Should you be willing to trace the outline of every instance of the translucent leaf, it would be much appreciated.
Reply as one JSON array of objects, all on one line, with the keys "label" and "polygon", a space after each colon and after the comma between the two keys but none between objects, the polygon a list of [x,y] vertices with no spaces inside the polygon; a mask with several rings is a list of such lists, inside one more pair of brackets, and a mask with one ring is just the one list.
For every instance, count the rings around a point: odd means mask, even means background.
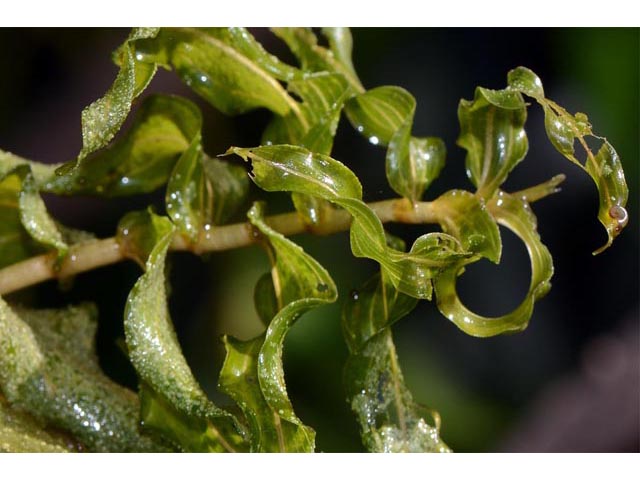
[{"label": "translucent leaf", "polygon": [[411,394],[404,383],[391,333],[390,325],[410,312],[417,304],[416,300],[398,292],[383,275],[376,275],[346,301],[342,314],[342,324],[350,352],[345,368],[344,377],[348,400],[357,416],[365,446],[371,452],[446,452],[448,448],[439,437],[438,426],[430,426],[425,419],[424,410],[415,404]]},{"label": "translucent leaf", "polygon": [[73,163],[66,164],[62,169],[66,174],[52,178],[40,186],[45,191],[60,194],[86,194],[112,196],[128,195],[151,192],[166,183],[178,159],[200,135],[202,120],[200,110],[190,101],[181,97],[166,95],[154,95],[146,98],[137,112],[131,128],[107,148],[87,157],[77,167],[73,168]]},{"label": "translucent leaf", "polygon": [[345,27],[323,27],[322,32],[329,42],[330,49],[336,60],[346,67],[356,76],[356,73],[352,61],[353,39],[349,28]]},{"label": "translucent leaf", "polygon": [[454,269],[446,270],[434,280],[438,307],[441,313],[467,334],[480,337],[492,336],[507,332],[514,332],[524,330],[528,324],[535,302],[546,294],[550,288],[550,280],[553,274],[553,265],[550,253],[541,241],[537,231],[537,222],[526,201],[499,191],[489,204],[489,208],[496,221],[515,233],[525,244],[529,253],[532,273],[529,290],[525,298],[517,308],[509,314],[497,317],[485,317],[472,312],[460,301],[455,288],[458,271]]},{"label": "translucent leaf", "polygon": [[419,138],[410,136],[416,107],[416,101],[411,94],[402,88],[393,86],[384,86],[369,90],[350,99],[345,108],[348,117],[353,126],[372,143],[376,145],[388,145],[386,160],[386,173],[390,186],[399,194],[413,201],[420,200],[425,190],[439,174],[444,165],[446,150],[443,140],[433,137]]},{"label": "translucent leaf", "polygon": [[211,198],[207,200],[211,206],[211,216],[206,219],[204,227],[206,231],[206,222],[209,221],[214,225],[220,225],[226,222],[239,211],[240,207],[244,204],[247,198],[249,189],[249,180],[247,176],[246,171],[242,166],[233,164],[222,160],[205,155],[202,160],[204,172],[206,180],[206,189],[207,193]]},{"label": "translucent leaf", "polygon": [[[288,88],[291,92],[296,94],[302,101],[300,105],[301,116],[296,115],[292,112],[283,117],[277,116],[270,122],[263,134],[263,143],[270,144],[290,144],[303,146],[312,151],[327,155],[331,153],[334,138],[343,106],[351,91],[346,79],[342,74],[325,73],[309,74],[303,79],[290,82]],[[322,222],[323,212],[328,206],[324,200],[293,193],[294,206],[309,226],[317,226]]]},{"label": "translucent leaf", "polygon": [[161,451],[166,448],[138,431],[138,401],[134,393],[114,383],[101,372],[95,352],[94,341],[97,326],[95,309],[90,304],[58,310],[29,310],[12,308],[0,298],[0,385],[4,394],[13,407],[24,409],[44,423],[68,432],[89,450],[98,452]]},{"label": "translucent leaf", "polygon": [[20,217],[18,200],[21,187],[21,182],[20,177],[16,174],[10,173],[0,178],[0,268],[27,258],[34,254],[42,251],[43,249],[29,234],[23,226]]},{"label": "translucent leaf", "polygon": [[0,453],[57,453],[78,451],[70,441],[63,436],[46,430],[42,424],[24,412],[11,408],[0,393]]},{"label": "translucent leaf", "polygon": [[148,84],[155,73],[155,66],[137,66],[137,56],[131,42],[144,38],[153,38],[157,33],[157,29],[146,28],[144,29],[133,29],[127,40],[116,52],[116,60],[120,67],[118,75],[105,95],[84,109],[82,113],[82,128],[83,146],[77,160],[78,165],[90,154],[106,146],[113,138],[124,122],[131,108],[133,100],[137,97]]},{"label": "translucent leaf", "polygon": [[438,220],[443,230],[459,240],[464,250],[489,259],[496,264],[500,261],[502,243],[499,230],[483,202],[474,195],[466,191],[460,190],[451,190],[438,197],[433,204],[434,209],[438,214]]},{"label": "translucent leaf", "polygon": [[412,311],[418,303],[417,299],[401,293],[392,286],[390,282],[383,282],[381,274],[377,274],[362,286],[353,292],[344,305],[342,313],[342,322],[343,330],[350,352],[358,353],[370,339]]},{"label": "translucent leaf", "polygon": [[[55,223],[48,213],[45,205],[38,192],[30,165],[24,164],[16,167],[0,178],[0,242],[1,264],[7,265],[26,258],[43,249],[52,248],[57,250],[59,259],[66,254],[68,247]],[[30,238],[36,241],[40,246],[33,243]]]},{"label": "translucent leaf", "polygon": [[[420,249],[421,239],[416,240],[418,247],[408,253],[397,251],[387,245],[384,230],[378,217],[362,200],[361,185],[353,173],[344,165],[328,156],[313,153],[301,147],[286,145],[279,145],[245,149],[233,147],[227,153],[235,153],[251,163],[251,175],[254,182],[263,189],[269,191],[287,191],[316,196],[329,201],[347,210],[354,217],[350,230],[351,249],[355,256],[374,259],[380,263],[392,284],[402,292],[420,298],[431,298],[431,278],[441,270],[457,264],[461,257],[472,255],[462,249],[456,239],[451,237],[451,244],[456,244],[458,249],[445,259],[437,254],[437,249]],[[414,275],[417,270],[422,275]]]},{"label": "translucent leaf", "polygon": [[[545,116],[545,127],[549,138],[553,146],[568,159],[583,168],[592,178],[598,188],[599,196],[599,207],[598,218],[607,231],[608,239],[605,245],[595,251],[594,255],[600,253],[610,246],[628,222],[628,215],[625,208],[628,198],[628,190],[621,161],[613,146],[605,139],[594,134],[586,115],[579,112],[573,115],[551,100],[545,97],[541,81],[535,73],[524,67],[518,67],[508,73],[508,90],[521,92],[535,99],[542,106]],[[576,140],[586,155],[585,164],[581,163],[574,154]],[[595,155],[587,141],[590,136],[600,144],[598,151]]]},{"label": "translucent leaf", "polygon": [[143,386],[141,390],[142,420],[146,426],[160,433],[184,451],[233,451],[244,450],[246,446],[239,426],[231,415],[213,404],[199,386],[182,354],[169,314],[166,297],[164,266],[166,254],[174,233],[174,227],[168,219],[144,212],[137,212],[138,219],[128,216],[127,221],[127,234],[121,239],[131,242],[141,238],[145,242],[134,247],[123,245],[126,252],[148,253],[145,264],[146,271],[138,280],[129,294],[125,311],[125,336],[130,358]]},{"label": "translucent leaf", "polygon": [[527,115],[526,105],[518,93],[506,91],[500,92],[477,88],[474,101],[460,100],[458,114],[461,130],[457,144],[467,150],[466,162],[467,174],[477,188],[477,194],[486,199],[491,198],[515,166],[522,161],[528,150],[528,142],[524,127]]},{"label": "translucent leaf", "polygon": [[257,43],[243,38],[243,32],[230,33],[226,28],[162,28],[155,38],[137,41],[135,47],[141,61],[158,64],[168,68],[173,68],[185,83],[215,107],[226,114],[239,114],[262,106],[280,115],[285,115],[291,110],[295,111],[299,108],[296,103],[273,76],[273,57],[265,57],[266,54]]},{"label": "translucent leaf", "polygon": [[227,357],[220,378],[220,387],[235,399],[249,420],[252,433],[252,451],[264,451],[309,452],[314,450],[316,432],[303,424],[295,414],[286,389],[282,359],[282,353],[285,336],[296,320],[307,311],[323,304],[334,302],[337,297],[336,287],[326,270],[298,246],[268,226],[264,221],[261,204],[255,204],[248,214],[251,223],[262,235],[272,263],[270,287],[263,277],[259,283],[260,290],[266,294],[256,295],[257,302],[266,301],[266,305],[256,304],[263,317],[269,311],[275,311],[265,334],[247,342],[242,342],[232,339],[226,339]]},{"label": "translucent leaf", "polygon": [[363,88],[353,68],[351,60],[351,38],[350,31],[345,28],[323,28],[323,33],[329,41],[330,49],[320,46],[317,38],[310,27],[278,27],[271,30],[286,43],[301,64],[302,69],[305,73],[314,72],[326,72],[343,74],[355,91],[363,91]]}]

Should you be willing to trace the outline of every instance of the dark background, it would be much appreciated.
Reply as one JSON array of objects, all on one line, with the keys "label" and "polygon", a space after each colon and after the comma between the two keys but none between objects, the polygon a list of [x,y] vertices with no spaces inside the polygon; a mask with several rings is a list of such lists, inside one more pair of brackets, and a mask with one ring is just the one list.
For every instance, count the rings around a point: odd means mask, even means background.
[{"label": "dark background", "polygon": [[[589,177],[554,151],[545,137],[540,109],[532,105],[527,126],[531,149],[525,161],[516,168],[503,187],[509,192],[539,183],[562,171],[568,176],[561,193],[534,204],[541,236],[553,255],[555,267],[552,291],[537,304],[529,327],[524,333],[488,339],[470,338],[441,316],[433,304],[423,303],[393,329],[406,380],[418,401],[441,412],[443,439],[456,451],[639,451],[640,372],[638,191],[640,38],[638,29],[584,29],[485,28],[407,29],[354,29],[354,64],[366,88],[396,84],[411,91],[418,103],[413,134],[441,136],[448,146],[447,166],[425,195],[427,201],[452,188],[472,188],[464,173],[464,151],[454,144],[458,135],[457,106],[460,98],[472,98],[476,86],[503,88],[508,70],[519,65],[530,67],[542,78],[547,95],[573,112],[587,112],[596,132],[607,137],[622,157],[629,187],[629,226],[609,250],[595,258],[590,253],[605,242],[605,232],[597,220],[597,192]],[[80,111],[105,92],[117,74],[109,54],[127,35],[126,29],[2,29],[0,33],[0,148],[42,162],[61,162],[74,158],[81,147]],[[184,352],[203,386],[217,402],[226,401],[214,389],[223,357],[219,336],[226,332],[245,339],[262,331],[251,301],[254,282],[268,267],[264,253],[255,247],[198,258],[189,254],[173,254],[171,310]],[[361,451],[356,422],[344,399],[340,374],[347,352],[341,336],[338,304],[310,312],[292,329],[285,346],[287,385],[298,415],[316,430],[319,451]],[[13,296],[14,300],[33,301],[44,307],[88,300],[97,302],[101,311],[98,344],[103,369],[117,380],[135,389],[135,375],[115,343],[122,335],[122,314],[127,293],[140,273],[136,265],[127,262],[81,275],[60,293],[53,281]],[[527,292],[530,273],[526,249],[513,234],[502,229],[504,247],[502,264],[474,263],[458,283],[461,297],[470,308],[486,315],[500,315],[516,307]],[[255,146],[270,115],[263,110],[228,119],[195,97],[172,73],[160,71],[147,92],[177,93],[193,98],[201,105],[205,116],[204,141],[208,154],[222,153],[229,145]],[[119,218],[130,209],[162,204],[163,191],[151,195],[115,200],[49,197],[45,198],[54,216],[67,224],[111,237]],[[365,201],[392,197],[384,176],[384,152],[357,135],[343,118],[332,155],[354,169],[365,187]],[[372,274],[375,264],[351,256],[346,233],[323,239],[300,235],[294,239],[330,270],[343,298]],[[285,47],[265,29],[251,30],[272,51],[293,62]],[[389,229],[409,242],[432,227],[391,225]],[[286,195],[267,196],[253,188],[252,199],[270,198],[273,211],[292,209]]]}]

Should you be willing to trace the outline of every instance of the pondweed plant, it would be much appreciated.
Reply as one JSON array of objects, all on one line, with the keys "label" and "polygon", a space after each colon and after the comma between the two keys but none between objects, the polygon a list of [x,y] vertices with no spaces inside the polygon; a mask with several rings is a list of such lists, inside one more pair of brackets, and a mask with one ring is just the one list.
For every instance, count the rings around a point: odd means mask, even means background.
[{"label": "pondweed plant", "polygon": [[[350,354],[343,373],[347,399],[359,424],[364,445],[371,452],[449,452],[440,434],[438,414],[417,404],[404,383],[393,342],[392,325],[415,308],[419,300],[435,301],[442,315],[468,335],[484,337],[525,330],[536,302],[548,292],[553,271],[552,257],[538,235],[531,203],[557,191],[563,175],[514,193],[500,189],[512,169],[523,160],[529,147],[525,126],[530,101],[543,109],[546,134],[557,151],[591,176],[600,194],[598,218],[608,232],[607,248],[627,223],[627,189],[620,161],[612,145],[593,130],[585,113],[572,114],[548,98],[537,75],[523,66],[509,71],[505,89],[477,88],[472,100],[461,100],[458,111],[460,133],[457,144],[466,150],[466,171],[475,191],[453,190],[427,202],[424,193],[443,168],[447,148],[439,138],[411,136],[416,102],[410,93],[397,86],[363,87],[351,62],[352,38],[348,28],[324,28],[320,33],[308,28],[273,28],[300,63],[289,65],[269,53],[243,28],[136,28],[112,56],[120,70],[109,91],[82,112],[83,146],[76,159],[60,165],[40,164],[0,150],[0,295],[0,420],[0,449],[6,451],[60,452],[64,451],[313,452],[315,431],[299,419],[287,394],[282,359],[284,337],[301,314],[339,299],[338,291],[328,271],[288,237],[302,232],[325,235],[349,229],[352,255],[377,261],[380,271],[350,296],[343,293],[342,326]],[[247,341],[225,336],[226,358],[219,374],[219,388],[236,403],[231,407],[215,405],[199,386],[182,354],[168,311],[165,262],[172,251],[185,250],[196,254],[238,248],[251,244],[263,245],[272,267],[255,285],[254,306],[266,326],[263,334]],[[90,303],[40,311],[6,301],[7,294],[53,278],[64,279],[126,258],[139,263],[143,271],[123,307],[126,351],[139,379],[138,393],[122,387],[101,372],[94,347],[98,313]],[[471,312],[458,297],[455,284],[467,265],[484,258],[498,264],[501,254],[500,224],[524,241],[530,258],[531,278],[527,296],[513,312],[493,319]],[[201,112],[190,100],[172,95],[150,95],[142,101],[128,130],[120,131],[136,100],[151,82],[158,67],[170,70],[215,108],[230,116],[263,107],[274,113],[258,147],[229,146],[227,152],[203,152]],[[134,211],[123,216],[115,236],[103,239],[62,225],[49,215],[40,193],[118,197],[151,192],[161,188],[166,192],[165,211]],[[386,148],[386,177],[398,197],[368,204],[363,202],[362,185],[347,164],[331,157],[334,135],[343,112],[351,125],[372,143]],[[250,181],[267,192],[290,192],[295,212],[268,216],[269,204],[256,203],[248,209],[246,223],[228,224],[230,217],[246,205]],[[409,248],[383,229],[386,222],[440,225],[441,231],[420,235]]]}]

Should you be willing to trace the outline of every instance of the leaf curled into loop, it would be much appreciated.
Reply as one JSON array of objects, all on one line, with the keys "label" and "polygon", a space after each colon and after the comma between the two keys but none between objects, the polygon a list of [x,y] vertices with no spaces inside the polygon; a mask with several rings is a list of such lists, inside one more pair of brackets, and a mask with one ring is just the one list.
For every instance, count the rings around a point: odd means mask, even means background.
[{"label": "leaf curled into loop", "polygon": [[550,281],[553,274],[553,265],[550,253],[541,241],[537,231],[537,222],[526,201],[500,191],[491,201],[488,206],[497,222],[514,232],[525,244],[529,254],[531,266],[531,277],[529,290],[525,298],[515,310],[508,314],[497,317],[484,317],[473,312],[463,305],[458,296],[455,287],[458,272],[455,268],[448,270],[434,280],[438,308],[442,314],[467,334],[480,337],[492,336],[507,332],[523,331],[527,326],[533,310],[534,303],[548,292],[551,286]]}]

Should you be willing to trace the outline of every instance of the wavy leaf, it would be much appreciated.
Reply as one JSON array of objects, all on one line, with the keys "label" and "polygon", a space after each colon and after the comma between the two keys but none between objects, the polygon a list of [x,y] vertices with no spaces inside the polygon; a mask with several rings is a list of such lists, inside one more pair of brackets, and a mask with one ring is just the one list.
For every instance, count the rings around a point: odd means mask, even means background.
[{"label": "wavy leaf", "polygon": [[112,85],[104,96],[94,102],[82,111],[82,128],[83,146],[80,152],[75,167],[79,166],[88,155],[106,146],[113,138],[124,122],[131,108],[133,100],[144,90],[155,74],[155,65],[139,65],[133,43],[137,40],[145,38],[153,38],[159,30],[152,28],[133,29],[126,41],[119,48],[115,53],[116,63],[120,66],[120,70]]},{"label": "wavy leaf", "polygon": [[417,300],[398,292],[383,274],[377,274],[347,300],[343,308],[342,323],[350,352],[345,368],[344,377],[348,400],[359,421],[363,441],[369,452],[446,452],[448,448],[439,437],[437,414],[431,414],[437,419],[435,428],[426,422],[424,412],[414,401],[404,383],[392,337],[390,326],[415,308]]},{"label": "wavy leaf", "polygon": [[528,148],[528,142],[524,127],[527,116],[527,108],[521,96],[515,92],[505,91],[500,92],[477,88],[474,101],[460,100],[458,114],[461,130],[457,144],[467,150],[466,162],[467,174],[477,188],[477,194],[485,199],[490,199],[514,167],[525,158]]},{"label": "wavy leaf", "polygon": [[222,112],[230,115],[242,113],[258,107],[267,108],[279,115],[285,115],[291,110],[295,111],[299,109],[296,103],[273,76],[272,58],[265,59],[265,53],[256,42],[242,40],[243,33],[234,34],[223,28],[162,28],[155,38],[138,41],[135,45],[136,51],[140,56],[141,61],[158,64],[166,68],[173,68],[183,81],[202,97]]},{"label": "wavy leaf", "polygon": [[400,87],[390,86],[383,86],[369,90],[350,99],[344,108],[352,125],[374,145],[388,146],[386,158],[386,174],[390,185],[399,194],[413,201],[420,200],[425,190],[439,174],[444,165],[446,150],[443,140],[433,137],[419,138],[410,136],[417,102],[410,93]]},{"label": "wavy leaf", "polygon": [[[517,91],[533,98],[542,106],[545,116],[545,128],[552,145],[565,157],[585,170],[596,184],[599,194],[599,206],[598,219],[607,230],[608,238],[607,243],[592,253],[597,254],[609,247],[628,222],[628,215],[625,208],[628,198],[628,190],[621,162],[617,153],[613,147],[605,138],[595,135],[586,115],[579,112],[573,115],[545,96],[541,80],[535,73],[524,67],[518,67],[508,73],[508,89]],[[574,146],[576,139],[587,156],[584,164],[576,158]],[[590,137],[598,141],[600,145],[596,155],[586,141]]]},{"label": "wavy leaf", "polygon": [[[333,141],[343,106],[351,91],[346,79],[342,74],[324,73],[310,74],[303,79],[290,82],[288,86],[289,91],[296,94],[302,101],[300,105],[301,117],[291,112],[283,117],[276,116],[267,127],[263,134],[263,143],[270,144],[291,144],[303,146],[313,151],[324,154],[330,154],[333,145]],[[327,202],[318,198],[294,193],[292,197],[295,208],[301,214],[307,225],[314,226],[321,225],[328,207]]]},{"label": "wavy leaf", "polygon": [[165,450],[164,446],[141,434],[138,429],[138,402],[134,393],[114,383],[101,372],[95,351],[94,340],[97,326],[95,309],[90,304],[58,310],[32,310],[12,308],[0,298],[0,385],[8,401],[14,406],[25,410],[47,424],[67,431],[89,450],[98,452],[157,451]]},{"label": "wavy leaf", "polygon": [[[1,264],[7,265],[23,259],[48,248],[57,249],[59,259],[66,255],[68,247],[55,223],[48,213],[45,205],[38,192],[30,165],[22,164],[7,172],[0,180],[0,242]],[[36,244],[31,239],[35,240]]]},{"label": "wavy leaf", "polygon": [[409,313],[416,307],[418,300],[413,297],[403,294],[393,287],[391,283],[382,279],[382,275],[378,273],[369,280],[361,287],[354,291],[344,304],[342,314],[342,327],[349,350],[353,353],[358,353],[370,339]]},{"label": "wavy leaf", "polygon": [[125,251],[134,251],[146,257],[146,271],[138,280],[129,294],[125,311],[125,336],[130,358],[141,382],[142,420],[146,426],[160,433],[184,451],[238,451],[246,448],[240,427],[232,415],[214,405],[199,386],[182,354],[169,314],[166,297],[164,267],[166,254],[174,233],[175,228],[168,219],[145,212],[136,212],[129,215],[126,222],[129,241],[142,238],[145,242],[132,247],[125,245]]},{"label": "wavy leaf", "polygon": [[350,31],[345,28],[323,28],[323,33],[329,41],[330,49],[318,45],[318,39],[310,27],[280,27],[271,29],[278,37],[284,41],[301,64],[302,70],[306,72],[326,72],[343,74],[354,90],[360,92],[364,90],[357,76],[354,71],[350,56],[351,50],[351,38]]},{"label": "wavy leaf", "polygon": [[482,201],[469,192],[461,190],[450,190],[433,201],[433,207],[437,214],[439,223],[443,230],[459,240],[464,250],[486,258],[495,263],[500,261],[502,247],[499,229]]},{"label": "wavy leaf", "polygon": [[86,194],[112,196],[128,195],[151,192],[166,183],[177,161],[190,145],[199,139],[202,120],[200,111],[190,100],[170,95],[154,95],[146,98],[137,112],[131,128],[120,138],[107,148],[85,158],[77,167],[73,168],[73,162],[65,165],[66,174],[52,178],[40,186],[45,191],[60,194]]},{"label": "wavy leaf", "polygon": [[[472,254],[464,251],[455,239],[451,237],[451,245],[457,245],[447,257],[440,256],[436,249],[422,248],[422,242],[428,243],[427,239],[418,239],[409,253],[401,252],[387,246],[384,229],[378,217],[362,200],[362,192],[360,183],[353,173],[341,163],[327,156],[313,153],[301,147],[286,145],[278,145],[246,149],[234,147],[230,148],[227,153],[235,153],[252,164],[252,180],[260,187],[268,191],[287,191],[317,196],[333,203],[347,210],[354,217],[350,230],[351,249],[355,256],[370,258],[379,262],[394,286],[404,293],[420,298],[430,299],[431,293],[431,278],[441,270],[457,264],[462,257],[467,258]],[[413,275],[418,270],[421,275]],[[445,233],[440,236],[448,237]]]},{"label": "wavy leaf", "polygon": [[541,241],[537,231],[537,221],[526,201],[500,191],[490,202],[488,207],[496,221],[515,233],[525,244],[529,254],[532,272],[529,290],[525,298],[517,308],[509,314],[497,317],[485,317],[472,312],[460,301],[455,288],[458,272],[455,268],[445,271],[434,280],[434,284],[438,307],[441,313],[467,334],[480,337],[492,336],[507,332],[523,331],[527,326],[533,310],[534,303],[549,291],[553,268],[552,258],[548,250]]},{"label": "wavy leaf", "polygon": [[[226,339],[227,357],[220,378],[220,386],[237,401],[252,426],[252,450],[257,451],[313,451],[315,443],[315,432],[301,422],[295,414],[286,390],[282,360],[283,343],[287,332],[298,318],[312,308],[336,301],[337,291],[332,279],[324,268],[298,246],[268,226],[264,221],[261,204],[255,204],[248,214],[249,220],[262,235],[272,263],[271,282],[276,312],[264,335],[246,342]],[[262,305],[258,305],[258,311],[265,311]],[[269,300],[268,309],[275,307]]]}]

